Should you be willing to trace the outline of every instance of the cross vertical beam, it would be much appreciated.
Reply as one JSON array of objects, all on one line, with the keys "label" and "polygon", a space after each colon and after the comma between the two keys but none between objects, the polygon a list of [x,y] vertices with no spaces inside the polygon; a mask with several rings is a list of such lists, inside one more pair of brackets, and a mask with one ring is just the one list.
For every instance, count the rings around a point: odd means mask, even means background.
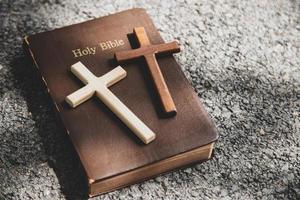
[{"label": "cross vertical beam", "polygon": [[77,106],[91,98],[95,94],[117,117],[125,124],[146,144],[147,144],[154,140],[156,136],[154,132],[143,123],[137,116],[116,97],[108,88],[122,79],[126,77],[126,72],[123,68],[119,66],[104,75],[100,77],[97,77],[90,72],[80,61],[71,66],[71,71],[86,85],[80,89],[67,96],[65,100],[73,108]]},{"label": "cross vertical beam", "polygon": [[136,27],[133,31],[138,41],[140,48],[131,50],[120,51],[115,53],[115,57],[118,62],[123,62],[142,57],[144,57],[154,84],[154,86],[158,94],[164,112],[169,115],[175,115],[177,111],[175,105],[168,88],[162,73],[156,59],[155,55],[162,54],[167,54],[179,52],[180,50],[178,43],[174,41],[175,42],[160,44],[152,45],[150,42],[145,30],[144,27]]}]

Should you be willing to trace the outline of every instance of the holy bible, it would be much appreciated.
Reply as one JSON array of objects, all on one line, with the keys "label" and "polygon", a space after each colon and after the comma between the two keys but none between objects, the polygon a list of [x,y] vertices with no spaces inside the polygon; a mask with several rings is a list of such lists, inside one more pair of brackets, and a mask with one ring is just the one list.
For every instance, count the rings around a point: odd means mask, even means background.
[{"label": "holy bible", "polygon": [[120,188],[196,162],[204,161],[211,158],[214,143],[218,137],[215,127],[201,103],[199,98],[192,88],[172,55],[164,55],[156,56],[157,61],[177,109],[177,115],[169,117],[164,115],[157,93],[153,85],[144,59],[140,58],[133,62],[125,63],[120,66],[128,73],[124,79],[110,87],[111,91],[142,121],[156,133],[156,138],[150,144],[145,144],[138,139],[124,123],[96,97],[93,97],[74,109],[66,103],[65,98],[73,92],[85,85],[73,75],[69,68],[74,64],[80,61],[95,76],[99,77],[116,68],[118,64],[114,56],[115,52],[138,48],[137,39],[132,35],[134,27],[144,27],[151,44],[160,44],[164,42],[147,13],[144,9],[131,9],[126,11],[85,22],[25,37],[25,45],[31,56],[52,99],[59,116],[78,154],[86,174],[89,191],[89,195],[93,196]]}]

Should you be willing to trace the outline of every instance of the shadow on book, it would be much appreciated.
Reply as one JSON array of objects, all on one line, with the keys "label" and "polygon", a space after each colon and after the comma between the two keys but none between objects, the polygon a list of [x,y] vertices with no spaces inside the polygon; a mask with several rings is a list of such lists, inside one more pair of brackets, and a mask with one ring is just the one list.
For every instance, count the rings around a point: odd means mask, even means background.
[{"label": "shadow on book", "polygon": [[[21,91],[21,95],[23,96],[27,103],[29,111],[32,113],[32,118],[35,122],[35,131],[37,131],[43,144],[43,149],[38,151],[45,151],[37,154],[45,154],[44,159],[39,156],[32,156],[32,160],[26,161],[28,165],[34,163],[40,163],[45,162],[45,157],[46,157],[48,165],[53,169],[58,179],[61,191],[67,199],[88,199],[88,190],[85,175],[82,166],[73,146],[66,133],[63,133],[64,128],[61,126],[61,122],[57,122],[59,118],[55,117],[55,112],[52,106],[54,106],[45,89],[42,83],[39,81],[40,77],[37,73],[36,69],[28,56],[21,54],[21,56],[14,59],[10,64],[15,80],[18,80],[16,87]],[[37,148],[34,144],[31,148]]]},{"label": "shadow on book", "polygon": [[[149,91],[149,98],[150,98],[159,119],[160,118],[169,118],[169,117],[174,115],[173,113],[171,114],[167,114],[163,111],[161,101],[160,103],[159,95],[156,90],[148,68],[146,62],[143,57],[138,58],[134,60],[136,61],[125,61],[120,65],[122,66],[126,65],[125,70],[129,67],[137,67],[134,65],[137,65],[140,72],[143,76],[147,90],[148,93]],[[132,49],[136,49],[140,47],[135,36],[132,32],[126,35],[128,39]],[[115,58],[114,59],[110,59],[109,62],[112,66],[117,66],[118,64]],[[159,57],[163,57],[166,55],[161,55],[163,56],[157,56]]]}]

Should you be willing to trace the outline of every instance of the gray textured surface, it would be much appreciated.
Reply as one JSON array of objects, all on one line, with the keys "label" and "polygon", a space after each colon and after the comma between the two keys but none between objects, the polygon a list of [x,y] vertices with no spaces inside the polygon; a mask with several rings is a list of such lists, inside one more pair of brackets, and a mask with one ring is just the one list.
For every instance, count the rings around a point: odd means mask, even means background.
[{"label": "gray textured surface", "polygon": [[214,0],[176,1],[102,1],[97,2],[84,0],[72,1],[49,0],[37,1],[7,1],[0,2],[0,148],[0,199],[86,199],[82,171],[69,142],[61,132],[54,115],[48,98],[33,72],[32,68],[21,47],[23,36],[83,21],[132,7],[143,7],[147,9],[166,41],[177,39],[181,44],[183,51],[176,56],[190,82],[194,86],[217,126],[220,133],[220,139],[216,147],[214,160],[172,173],[95,198],[96,199],[252,199],[300,199],[300,141],[299,136],[300,90],[300,4],[298,0],[288,1],[255,0],[247,1]]}]

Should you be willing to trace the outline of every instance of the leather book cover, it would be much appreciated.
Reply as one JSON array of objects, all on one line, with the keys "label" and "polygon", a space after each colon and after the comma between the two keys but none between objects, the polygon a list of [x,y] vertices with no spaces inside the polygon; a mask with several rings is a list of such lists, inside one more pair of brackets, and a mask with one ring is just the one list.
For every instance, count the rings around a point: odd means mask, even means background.
[{"label": "leather book cover", "polygon": [[157,60],[176,106],[177,110],[177,115],[173,117],[166,117],[162,114],[159,102],[143,60],[121,65],[127,72],[126,78],[109,88],[123,103],[127,106],[148,126],[157,134],[156,139],[145,146],[96,96],[75,108],[71,108],[65,101],[65,97],[85,85],[70,72],[70,66],[79,61],[83,63],[95,76],[100,76],[112,70],[118,65],[114,58],[114,52],[122,50],[128,50],[136,47],[136,42],[132,35],[134,27],[144,27],[152,44],[165,43],[145,10],[136,8],[85,22],[25,37],[25,43],[44,82],[68,134],[79,156],[86,173],[91,196],[95,195],[137,182],[184,165],[211,158],[212,144],[217,140],[218,135],[212,122],[193,89],[190,85],[173,56],[166,56],[158,57]]}]

